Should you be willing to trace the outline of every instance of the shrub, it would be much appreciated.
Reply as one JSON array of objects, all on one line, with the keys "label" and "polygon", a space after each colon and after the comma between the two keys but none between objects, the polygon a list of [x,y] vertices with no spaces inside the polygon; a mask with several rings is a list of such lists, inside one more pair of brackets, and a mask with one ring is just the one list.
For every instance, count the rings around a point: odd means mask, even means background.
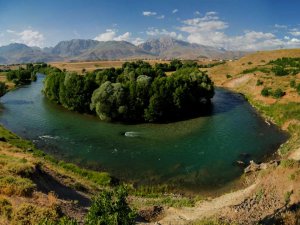
[{"label": "shrub", "polygon": [[273,97],[278,99],[279,98],[280,98],[285,95],[285,92],[284,92],[279,88],[275,90],[272,95]]},{"label": "shrub", "polygon": [[5,198],[0,197],[0,216],[6,218],[6,219],[10,219],[11,218],[12,210],[12,206],[10,202]]},{"label": "shrub", "polygon": [[248,65],[254,64],[250,61],[249,60]]},{"label": "shrub", "polygon": [[296,81],[295,80],[291,80],[290,83],[290,87],[292,88],[296,88]]},{"label": "shrub", "polygon": [[36,186],[35,185],[32,181],[26,178],[20,178],[22,177],[7,175],[9,176],[0,176],[0,192],[1,194],[5,194],[11,196],[11,195],[24,196],[31,196]]},{"label": "shrub", "polygon": [[12,225],[43,224],[58,224],[59,218],[61,217],[61,213],[59,208],[57,207],[50,207],[52,208],[46,207],[39,207],[33,204],[25,203],[23,203],[15,212],[13,215],[11,223]]},{"label": "shrub", "polygon": [[284,168],[292,168],[298,165],[297,161],[290,159],[286,159],[288,160],[283,160],[281,161],[280,166],[282,166]]},{"label": "shrub", "polygon": [[287,71],[284,67],[278,66],[272,67],[272,73],[273,71],[275,75],[278,76],[284,76],[289,74],[288,69]]},{"label": "shrub", "polygon": [[268,97],[271,93],[271,89],[267,87],[264,87],[261,92],[261,95],[265,97]]},{"label": "shrub", "polygon": [[93,199],[93,202],[85,219],[85,224],[88,225],[100,224],[107,225],[119,225],[117,224],[127,225],[134,224],[136,214],[128,205],[126,201],[127,194],[127,190],[122,186],[120,186],[112,191],[108,191],[104,190],[98,196]]},{"label": "shrub", "polygon": [[232,78],[232,75],[228,74],[226,76],[227,79]]},{"label": "shrub", "polygon": [[264,82],[259,79],[258,78],[256,85],[256,86],[260,86],[263,85]]}]

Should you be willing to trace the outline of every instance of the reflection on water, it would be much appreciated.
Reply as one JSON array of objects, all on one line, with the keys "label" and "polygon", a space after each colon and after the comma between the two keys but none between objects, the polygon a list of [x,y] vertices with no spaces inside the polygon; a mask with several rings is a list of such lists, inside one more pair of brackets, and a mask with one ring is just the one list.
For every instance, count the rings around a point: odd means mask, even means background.
[{"label": "reflection on water", "polygon": [[220,186],[234,179],[242,173],[242,169],[234,164],[237,160],[247,161],[252,160],[257,161],[276,149],[287,137],[276,128],[267,125],[241,96],[222,89],[217,89],[212,105],[210,113],[198,118],[167,124],[150,124],[128,125],[117,123],[107,123],[99,121],[95,116],[83,115],[68,111],[46,100],[41,93],[43,77],[39,76],[37,82],[24,88],[13,91],[1,98],[2,106],[0,117],[0,122],[20,136],[33,140],[36,145],[56,157],[70,161],[90,168],[106,170],[119,178],[132,181],[141,184],[170,184],[178,187],[196,190],[214,186]]}]

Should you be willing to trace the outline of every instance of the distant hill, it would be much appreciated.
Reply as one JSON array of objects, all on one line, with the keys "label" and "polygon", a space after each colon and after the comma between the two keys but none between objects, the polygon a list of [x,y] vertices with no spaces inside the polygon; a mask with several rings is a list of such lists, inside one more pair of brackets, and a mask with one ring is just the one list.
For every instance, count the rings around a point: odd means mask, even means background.
[{"label": "distant hill", "polygon": [[85,51],[81,54],[73,57],[76,60],[86,61],[93,60],[101,60],[118,59],[139,58],[151,58],[155,56],[151,53],[139,48],[131,43],[124,41],[108,41],[106,42],[98,42],[96,46],[93,47],[95,48],[90,48]]},{"label": "distant hill", "polygon": [[74,40],[66,41],[62,41],[57,44],[53,49],[52,47],[51,53],[55,55],[58,55],[62,57],[74,57],[79,55],[88,50],[95,48],[99,43],[98,41],[92,40],[76,39],[72,39]]},{"label": "distant hill", "polygon": [[153,39],[149,40],[144,43],[140,44],[138,47],[144,50],[152,53],[164,59],[170,59],[174,58],[189,59],[211,58],[218,59],[230,59],[239,58],[247,53],[238,51],[236,52],[226,51],[225,49],[221,49],[202,45],[197,44],[193,44],[183,41],[179,40],[169,37],[162,37],[158,39]]},{"label": "distant hill", "polygon": [[9,64],[16,63],[61,61],[88,61],[101,60],[130,59],[135,58],[146,59],[153,59],[157,58],[162,59],[171,59],[175,58],[184,59],[199,59],[203,58],[216,59],[230,59],[239,58],[245,55],[247,52],[229,51],[212,47],[189,43],[184,41],[178,40],[168,37],[161,37],[163,38],[149,40],[144,43],[137,46],[125,41],[107,41],[105,42],[93,40],[75,39],[67,41],[61,41],[56,46],[42,49],[35,47],[30,47],[23,44],[16,43],[0,47],[0,64]]},{"label": "distant hill", "polygon": [[0,64],[9,64],[18,63],[37,62],[45,61],[46,62],[51,61],[62,60],[62,58],[58,56],[56,56],[50,53],[47,53],[38,48],[34,47],[30,47],[26,45],[17,43],[12,43],[14,44],[8,44],[10,45],[0,47]]}]

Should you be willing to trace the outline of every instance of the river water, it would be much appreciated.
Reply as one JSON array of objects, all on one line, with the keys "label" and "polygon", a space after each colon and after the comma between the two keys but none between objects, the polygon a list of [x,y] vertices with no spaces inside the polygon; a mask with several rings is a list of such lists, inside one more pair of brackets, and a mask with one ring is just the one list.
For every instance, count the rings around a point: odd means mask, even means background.
[{"label": "river water", "polygon": [[39,75],[37,81],[8,93],[1,98],[0,122],[7,128],[22,137],[33,141],[36,145],[47,153],[61,159],[75,163],[85,167],[107,171],[120,179],[146,185],[166,184],[183,189],[197,191],[205,188],[220,187],[240,176],[244,169],[234,164],[238,160],[243,160],[247,162],[251,160],[259,161],[272,153],[287,139],[287,135],[283,133],[275,126],[266,124],[262,119],[242,96],[223,89],[217,89],[214,97],[212,110],[208,115],[184,121],[166,124],[145,124],[131,125],[101,122],[96,116],[84,115],[69,111],[45,99],[41,92],[43,85],[43,76]]}]

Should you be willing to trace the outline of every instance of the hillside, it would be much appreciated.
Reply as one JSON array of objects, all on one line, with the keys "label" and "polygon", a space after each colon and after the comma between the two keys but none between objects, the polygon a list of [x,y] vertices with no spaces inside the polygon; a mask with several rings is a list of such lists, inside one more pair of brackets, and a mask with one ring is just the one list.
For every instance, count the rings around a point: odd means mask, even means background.
[{"label": "hillside", "polygon": [[26,63],[30,62],[73,61],[85,61],[108,60],[141,59],[171,59],[175,58],[182,59],[236,59],[246,54],[246,52],[234,51],[228,51],[221,49],[195,44],[193,44],[168,37],[161,37],[163,38],[149,40],[138,46],[136,46],[129,42],[123,41],[102,41],[78,39],[74,39],[60,42],[53,47],[49,47],[42,49],[35,47],[30,47],[23,44],[16,43],[0,47],[0,64]]},{"label": "hillside", "polygon": [[23,44],[14,43],[9,45],[0,47],[0,64],[8,64],[19,63],[36,62],[49,61],[62,60],[62,58],[56,55],[42,51],[42,50],[37,48],[33,48]]},{"label": "hillside", "polygon": [[193,44],[183,41],[168,37],[162,37],[158,39],[151,39],[139,45],[138,47],[146,51],[150,52],[163,59],[171,59],[175,58],[184,59],[204,59],[208,58],[221,59],[230,59],[239,58],[245,54],[245,52],[232,52],[221,49],[216,48],[197,44]]}]

